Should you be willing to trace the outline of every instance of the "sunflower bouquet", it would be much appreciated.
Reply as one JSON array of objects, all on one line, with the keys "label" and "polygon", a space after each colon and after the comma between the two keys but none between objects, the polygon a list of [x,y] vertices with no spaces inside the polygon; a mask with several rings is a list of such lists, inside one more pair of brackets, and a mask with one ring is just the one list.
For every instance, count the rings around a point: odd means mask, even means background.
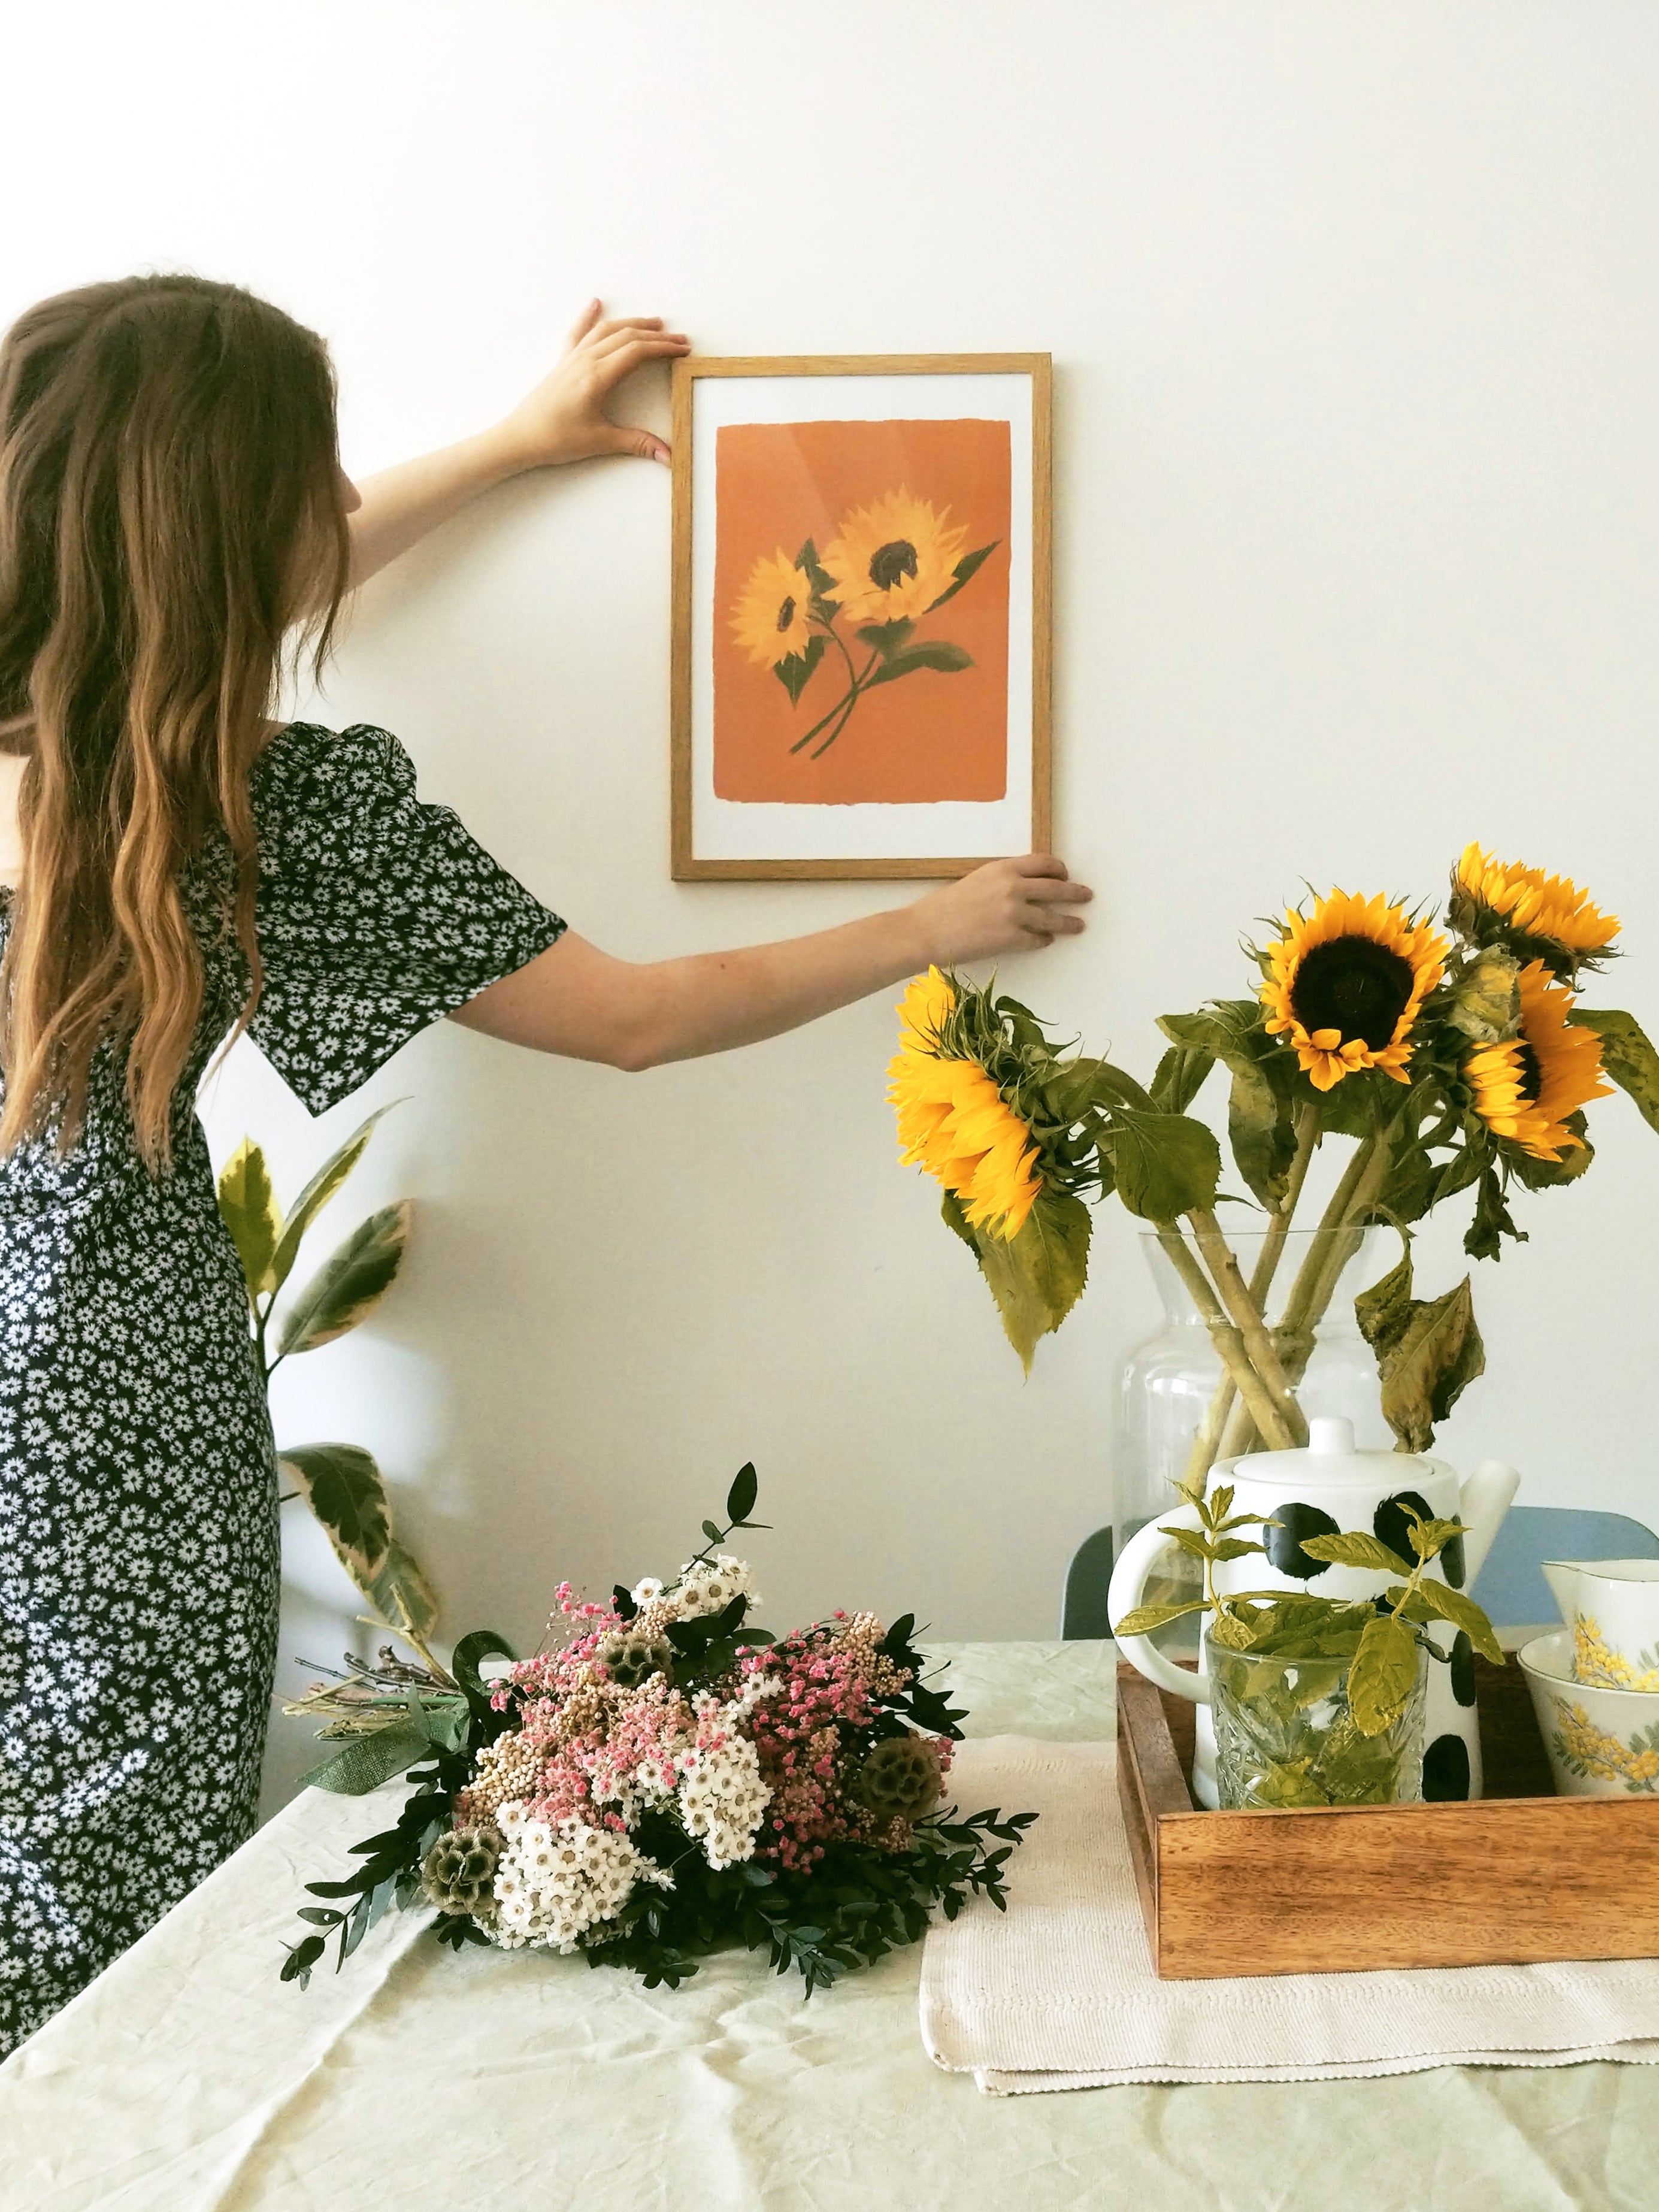
[{"label": "sunflower bouquet", "polygon": [[[726,1527],[705,1522],[706,1546],[670,1581],[649,1578],[596,1602],[560,1585],[543,1650],[522,1662],[493,1630],[463,1637],[446,1668],[405,1620],[406,1658],[389,1645],[289,1707],[344,1742],[307,1781],[360,1796],[403,1775],[412,1788],[394,1825],[355,1847],[362,1865],[345,1879],[310,1883],[309,1932],[288,1948],[280,1978],[304,1984],[331,1942],[341,1966],[390,1905],[426,1909],[441,1943],[581,1954],[673,1987],[696,1972],[698,1955],[732,1943],[765,1951],[777,1972],[799,1971],[807,1992],[921,1936],[936,1906],[951,1918],[971,1893],[1004,1905],[1004,1867],[1035,1814],[958,1814],[945,1802],[952,1753],[964,1714],[924,1677],[908,1614],[887,1627],[869,1613],[842,1613],[779,1638],[749,1622],[753,1570],[722,1547],[737,1528],[751,1528],[757,1483],[750,1465],[731,1485]],[[493,1657],[509,1664],[489,1681],[479,1671]]]},{"label": "sunflower bouquet", "polygon": [[[1458,1194],[1474,1194],[1464,1249],[1474,1259],[1498,1259],[1506,1240],[1526,1241],[1510,1211],[1511,1197],[1577,1181],[1593,1161],[1584,1109],[1619,1085],[1659,1129],[1659,1054],[1630,1014],[1582,1005],[1578,981],[1612,959],[1619,926],[1570,880],[1494,860],[1471,843],[1455,867],[1443,919],[1386,898],[1333,891],[1287,911],[1266,943],[1244,948],[1260,974],[1254,994],[1160,1019],[1168,1046],[1146,1085],[1105,1060],[1060,1051],[1025,1006],[936,969],[911,984],[901,1007],[901,1048],[889,1068],[903,1158],[937,1176],[945,1220],[972,1250],[1024,1364],[1073,1306],[1086,1282],[1091,1200],[1115,1194],[1154,1230],[1206,1322],[1223,1363],[1223,1377],[1194,1442],[1188,1480],[1199,1480],[1218,1456],[1305,1444],[1308,1427],[1296,1396],[1319,1324],[1367,1226],[1392,1224],[1406,1243],[1401,1262],[1356,1303],[1358,1322],[1377,1358],[1382,1410],[1404,1449],[1421,1451],[1485,1360],[1468,1280],[1429,1300],[1413,1297],[1411,1226]],[[1222,1148],[1191,1109],[1218,1067],[1226,1075],[1228,1149],[1266,1230],[1248,1280],[1220,1224]],[[1315,1152],[1331,1138],[1352,1145],[1273,1327],[1265,1318]]]},{"label": "sunflower bouquet", "polygon": [[731,628],[737,645],[756,665],[770,665],[794,708],[832,647],[843,665],[844,686],[835,704],[788,747],[793,756],[812,745],[810,759],[822,757],[844,732],[864,693],[924,670],[955,674],[974,665],[964,648],[944,638],[916,635],[917,626],[960,593],[997,548],[998,540],[964,553],[968,528],[903,486],[848,513],[821,556],[810,537],[792,560],[781,548],[757,560],[732,611]]}]

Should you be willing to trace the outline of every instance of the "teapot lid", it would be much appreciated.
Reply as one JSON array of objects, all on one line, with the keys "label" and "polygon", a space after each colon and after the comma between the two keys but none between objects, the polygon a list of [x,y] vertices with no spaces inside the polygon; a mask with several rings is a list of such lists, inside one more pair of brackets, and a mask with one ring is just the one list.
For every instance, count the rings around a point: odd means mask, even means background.
[{"label": "teapot lid", "polygon": [[1270,1461],[1274,1479],[1298,1474],[1317,1480],[1342,1482],[1379,1481],[1388,1489],[1397,1486],[1402,1468],[1439,1465],[1426,1456],[1395,1451],[1356,1449],[1352,1421],[1345,1417],[1314,1416],[1309,1421],[1309,1445],[1217,1463],[1216,1473],[1251,1474],[1262,1471]]}]

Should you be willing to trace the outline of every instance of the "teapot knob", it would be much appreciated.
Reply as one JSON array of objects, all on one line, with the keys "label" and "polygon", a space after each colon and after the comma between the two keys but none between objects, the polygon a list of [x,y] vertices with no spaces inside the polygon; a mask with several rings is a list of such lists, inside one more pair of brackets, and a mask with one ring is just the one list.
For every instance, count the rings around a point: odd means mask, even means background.
[{"label": "teapot knob", "polygon": [[1352,1457],[1355,1449],[1354,1429],[1351,1419],[1337,1416],[1317,1416],[1310,1419],[1309,1424],[1309,1449],[1310,1453],[1323,1457]]}]

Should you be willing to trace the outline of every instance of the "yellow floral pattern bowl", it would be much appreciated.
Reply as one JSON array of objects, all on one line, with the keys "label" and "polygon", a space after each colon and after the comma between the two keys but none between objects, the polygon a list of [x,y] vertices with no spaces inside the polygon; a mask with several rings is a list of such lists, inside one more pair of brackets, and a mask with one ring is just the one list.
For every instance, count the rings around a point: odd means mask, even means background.
[{"label": "yellow floral pattern bowl", "polygon": [[1624,1689],[1584,1681],[1575,1674],[1575,1631],[1565,1627],[1531,1640],[1518,1653],[1552,1767],[1557,1794],[1566,1796],[1659,1796],[1659,1690]]}]

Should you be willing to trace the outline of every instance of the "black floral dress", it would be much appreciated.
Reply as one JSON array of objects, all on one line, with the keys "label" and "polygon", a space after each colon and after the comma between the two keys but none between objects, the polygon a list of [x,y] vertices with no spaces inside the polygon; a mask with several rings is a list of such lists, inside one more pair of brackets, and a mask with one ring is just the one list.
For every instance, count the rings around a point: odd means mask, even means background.
[{"label": "black floral dress", "polygon": [[[246,994],[246,965],[223,921],[232,869],[222,842],[191,864],[184,887],[206,967],[205,1008],[174,1110],[173,1170],[155,1178],[136,1153],[118,1050],[97,1058],[84,1138],[64,1158],[46,1140],[0,1160],[0,2056],[27,2035],[251,1833],[273,1678],[279,1589],[279,1544],[273,1444],[236,1255],[222,1226],[193,1092]],[[554,943],[565,926],[483,852],[449,811],[417,802],[409,757],[387,732],[294,724],[271,741],[252,777],[260,857],[258,932],[265,974],[252,1036],[312,1112],[343,1100],[413,1035]],[[0,891],[0,944],[9,902]]]}]

